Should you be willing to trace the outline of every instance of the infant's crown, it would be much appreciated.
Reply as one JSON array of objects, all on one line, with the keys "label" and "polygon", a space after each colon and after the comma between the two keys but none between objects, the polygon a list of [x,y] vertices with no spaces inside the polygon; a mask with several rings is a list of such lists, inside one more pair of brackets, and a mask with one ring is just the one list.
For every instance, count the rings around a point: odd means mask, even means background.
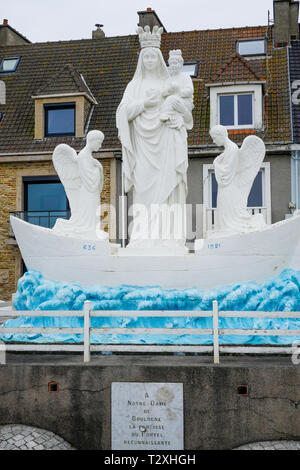
[{"label": "infant's crown", "polygon": [[175,49],[177,50],[170,50],[169,53],[169,59],[174,58],[174,57],[177,58],[179,57],[182,58],[182,51],[179,49]]}]

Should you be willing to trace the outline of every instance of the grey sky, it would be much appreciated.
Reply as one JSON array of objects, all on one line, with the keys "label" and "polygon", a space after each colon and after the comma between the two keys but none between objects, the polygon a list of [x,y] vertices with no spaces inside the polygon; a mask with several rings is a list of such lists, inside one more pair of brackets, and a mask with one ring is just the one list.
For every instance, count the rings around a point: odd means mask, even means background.
[{"label": "grey sky", "polygon": [[273,17],[273,0],[124,0],[11,0],[6,2],[1,7],[1,23],[4,18],[8,19],[10,25],[34,42],[89,38],[96,22],[104,25],[104,30],[107,36],[134,34],[138,19],[137,12],[150,7],[156,11],[168,31],[182,31],[198,29],[210,29],[243,26],[266,25],[268,20],[268,9]]}]

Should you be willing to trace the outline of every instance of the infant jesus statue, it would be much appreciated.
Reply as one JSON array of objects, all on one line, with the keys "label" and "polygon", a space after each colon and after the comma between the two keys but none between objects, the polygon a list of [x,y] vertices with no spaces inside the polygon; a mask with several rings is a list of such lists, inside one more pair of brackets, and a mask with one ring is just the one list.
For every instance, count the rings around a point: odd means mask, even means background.
[{"label": "infant jesus statue", "polygon": [[179,113],[179,109],[183,106],[178,107],[178,100],[184,107],[187,114],[190,114],[193,108],[193,90],[194,92],[193,83],[191,77],[182,71],[184,62],[181,50],[171,50],[169,53],[169,59],[168,61],[171,74],[166,86],[162,93],[162,95],[165,99],[161,109],[160,121],[172,121],[180,119],[181,126],[183,125],[184,119],[182,113]]}]

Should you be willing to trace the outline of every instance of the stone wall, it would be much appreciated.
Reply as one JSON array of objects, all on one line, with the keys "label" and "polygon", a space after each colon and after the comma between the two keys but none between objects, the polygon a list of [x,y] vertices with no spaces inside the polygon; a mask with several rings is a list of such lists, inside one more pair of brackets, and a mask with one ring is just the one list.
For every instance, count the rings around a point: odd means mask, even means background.
[{"label": "stone wall", "polygon": [[[37,354],[24,356],[7,354],[7,365],[0,366],[0,424],[16,423],[33,426],[56,433],[78,449],[107,450],[111,448],[111,383],[119,382],[183,383],[184,427],[184,446],[185,450],[230,449],[252,442],[286,439],[300,440],[299,402],[300,398],[300,367],[293,365],[290,357],[232,357],[222,358],[220,366],[211,364],[211,357],[195,356],[184,357],[172,356],[94,356],[90,364],[84,364],[82,356],[65,356],[57,355],[41,356]],[[47,385],[54,380],[57,384],[57,391],[50,393]],[[247,388],[247,394],[241,393],[241,389]]]},{"label": "stone wall", "polygon": [[[9,213],[13,211],[18,211],[23,210],[23,189],[22,176],[38,176],[57,175],[51,161],[40,162],[4,163],[0,164],[0,299],[5,300],[10,300],[12,295],[16,290],[16,284],[21,274],[22,266],[20,253],[17,245],[14,239],[9,237]],[[101,202],[106,204],[110,204],[111,192],[111,180],[110,176],[111,168],[111,159],[101,159],[104,172],[104,185],[102,193]],[[108,217],[108,210],[106,210],[106,218],[102,227],[108,231],[109,224]]]}]

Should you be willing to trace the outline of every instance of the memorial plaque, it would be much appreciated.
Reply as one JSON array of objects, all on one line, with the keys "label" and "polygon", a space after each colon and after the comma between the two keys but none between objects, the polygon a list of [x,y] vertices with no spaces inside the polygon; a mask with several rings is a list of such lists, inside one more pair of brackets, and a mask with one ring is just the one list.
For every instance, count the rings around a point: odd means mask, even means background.
[{"label": "memorial plaque", "polygon": [[183,383],[118,383],[116,382],[112,384],[112,450],[182,450],[184,447],[183,432]]}]

